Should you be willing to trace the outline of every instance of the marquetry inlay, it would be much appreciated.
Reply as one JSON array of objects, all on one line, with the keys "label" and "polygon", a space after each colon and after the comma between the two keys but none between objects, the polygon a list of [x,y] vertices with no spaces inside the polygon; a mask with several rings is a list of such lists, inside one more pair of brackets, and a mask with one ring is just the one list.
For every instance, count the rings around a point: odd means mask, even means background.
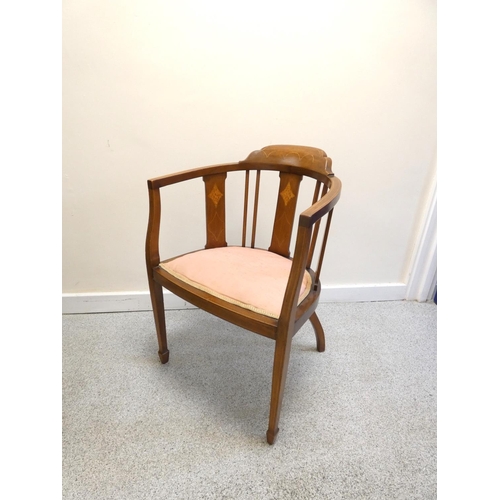
[{"label": "marquetry inlay", "polygon": [[285,206],[289,203],[291,199],[295,197],[295,194],[294,194],[289,181],[286,187],[280,194],[285,204]]},{"label": "marquetry inlay", "polygon": [[223,195],[216,185],[214,185],[209,195],[208,195],[210,199],[211,199],[215,206],[216,208],[218,204]]}]

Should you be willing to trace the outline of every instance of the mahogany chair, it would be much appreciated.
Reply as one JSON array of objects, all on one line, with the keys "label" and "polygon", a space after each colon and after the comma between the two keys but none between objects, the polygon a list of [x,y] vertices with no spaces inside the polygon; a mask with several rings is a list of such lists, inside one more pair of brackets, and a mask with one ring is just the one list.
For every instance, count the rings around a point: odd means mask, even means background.
[{"label": "mahogany chair", "polygon": [[[319,279],[333,210],[340,196],[341,182],[331,171],[331,160],[321,149],[299,146],[278,145],[265,147],[252,153],[243,161],[194,169],[148,180],[150,206],[146,245],[146,257],[148,278],[159,346],[159,358],[163,364],[169,360],[162,288],[166,288],[186,301],[222,319],[275,341],[275,347],[267,443],[273,444],[279,430],[278,425],[290,353],[292,338],[306,321],[310,321],[314,329],[318,352],[325,350],[324,332],[315,310],[320,296],[321,286]],[[160,214],[160,188],[200,177],[204,181],[206,216],[206,248],[160,261],[159,248]],[[280,176],[271,242],[268,250],[255,248],[260,180],[262,171],[271,171]],[[226,177],[237,172],[244,172],[243,217],[241,244],[229,246],[226,241]],[[299,186],[304,176],[312,179],[314,188],[311,205],[299,215],[292,259],[290,251]],[[247,224],[250,176],[255,177],[250,245],[247,246]],[[322,241],[319,251],[315,251],[321,221],[324,216],[327,222],[322,227]],[[311,268],[313,261],[317,262],[315,270]]]}]

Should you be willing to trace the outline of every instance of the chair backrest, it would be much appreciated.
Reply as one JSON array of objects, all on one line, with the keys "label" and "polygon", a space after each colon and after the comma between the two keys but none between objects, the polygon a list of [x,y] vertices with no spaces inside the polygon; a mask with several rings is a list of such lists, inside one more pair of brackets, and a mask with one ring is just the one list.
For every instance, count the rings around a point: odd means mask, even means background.
[{"label": "chair backrest", "polygon": [[[229,171],[245,171],[245,180],[241,245],[255,247],[261,174],[265,170],[276,171],[279,176],[279,185],[272,234],[268,250],[286,257],[290,257],[290,249],[300,185],[304,176],[310,177],[316,180],[312,202],[312,206],[325,196],[332,184],[333,173],[331,169],[332,161],[322,149],[302,146],[274,145],[254,151],[244,160],[236,164],[228,164],[226,169],[220,169],[203,177],[205,185],[206,231],[207,238],[205,248],[213,248],[227,246],[226,235],[226,179]],[[330,224],[331,209],[327,220],[321,248],[316,269],[316,282],[319,278]],[[320,218],[314,226],[307,266],[310,269],[315,251],[320,225]],[[253,210],[251,228],[251,234],[247,236],[247,225],[249,214],[249,201],[253,197]],[[253,195],[249,194],[251,174],[255,174],[254,190]]]}]

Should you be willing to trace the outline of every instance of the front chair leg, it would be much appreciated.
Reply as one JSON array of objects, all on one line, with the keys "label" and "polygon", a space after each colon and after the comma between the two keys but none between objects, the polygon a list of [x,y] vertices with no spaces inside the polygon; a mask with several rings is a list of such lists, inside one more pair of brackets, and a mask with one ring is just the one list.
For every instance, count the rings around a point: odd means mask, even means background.
[{"label": "front chair leg", "polygon": [[310,316],[310,321],[314,329],[315,334],[317,343],[317,349],[320,353],[325,351],[325,340],[324,331],[321,324],[319,319],[316,314],[316,311]]},{"label": "front chair leg", "polygon": [[267,443],[273,444],[279,431],[278,425],[288,367],[291,345],[292,335],[284,332],[283,336],[278,333],[276,343],[273,370],[271,398],[269,423],[269,427],[267,433]]},{"label": "front chair leg", "polygon": [[150,289],[151,299],[158,340],[159,348],[158,354],[161,362],[163,364],[167,363],[169,359],[169,352],[167,344],[164,303],[162,286],[157,283],[151,278],[149,283]]}]

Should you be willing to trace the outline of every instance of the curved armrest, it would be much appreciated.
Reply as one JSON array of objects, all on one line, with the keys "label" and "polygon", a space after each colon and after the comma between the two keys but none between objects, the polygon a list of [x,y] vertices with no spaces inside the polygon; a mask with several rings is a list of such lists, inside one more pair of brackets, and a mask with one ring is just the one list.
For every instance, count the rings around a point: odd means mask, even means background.
[{"label": "curved armrest", "polygon": [[148,269],[148,273],[152,273],[152,268],[158,265],[160,261],[159,250],[159,237],[161,213],[161,207],[160,188],[193,179],[202,177],[209,175],[242,169],[238,163],[227,163],[192,169],[179,172],[147,180],[149,195],[149,216],[146,240],[146,260]]},{"label": "curved armrest", "polygon": [[148,180],[148,187],[151,189],[158,189],[168,185],[174,184],[188,180],[214,174],[227,172],[235,170],[240,170],[243,168],[237,163],[228,163],[224,164],[220,164],[204,167],[187,170],[155,178]]},{"label": "curved armrest", "polygon": [[[331,183],[329,191],[310,207],[300,214],[299,223],[295,246],[295,253],[286,290],[281,314],[289,317],[295,317],[289,313],[297,306],[301,282],[306,268],[311,246],[311,237],[313,225],[325,215],[331,212],[340,197],[341,183],[337,177],[330,176]],[[229,163],[187,170],[148,180],[149,196],[149,219],[146,240],[146,257],[148,272],[152,277],[152,270],[160,263],[159,246],[159,237],[161,213],[161,207],[160,188],[196,178],[233,171],[242,170],[249,168],[241,163]],[[324,252],[327,233],[324,239],[320,260]],[[319,276],[319,268],[316,277],[316,283]]]},{"label": "curved armrest", "polygon": [[[281,318],[286,319],[295,317],[295,310],[297,306],[300,290],[300,286],[306,267],[311,245],[311,237],[314,224],[326,214],[331,214],[334,207],[340,197],[341,189],[341,181],[337,178],[333,176],[330,190],[319,200],[310,207],[300,214],[299,225],[295,245],[295,252],[292,262],[292,266],[284,298],[281,314]],[[329,217],[320,257],[320,267],[326,245],[327,234],[329,227],[330,217]],[[320,268],[317,270],[315,285],[319,279]]]},{"label": "curved armrest", "polygon": [[340,180],[336,177],[331,177],[332,184],[330,190],[320,199],[310,207],[300,214],[299,222],[299,226],[312,227],[319,219],[332,210],[335,205],[338,201],[340,197],[342,184]]}]

